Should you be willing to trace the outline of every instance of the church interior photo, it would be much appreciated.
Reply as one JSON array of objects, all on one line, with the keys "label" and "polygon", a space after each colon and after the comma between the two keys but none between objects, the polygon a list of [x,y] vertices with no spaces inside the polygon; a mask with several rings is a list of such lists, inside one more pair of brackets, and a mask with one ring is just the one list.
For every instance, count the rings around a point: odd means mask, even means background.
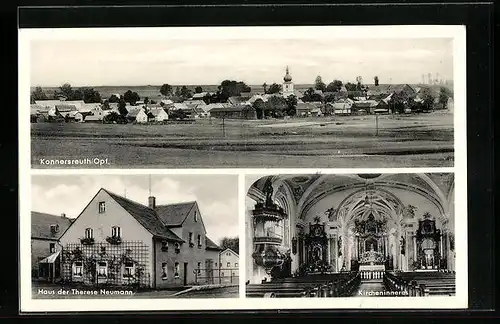
[{"label": "church interior photo", "polygon": [[289,174],[265,176],[250,184],[246,199],[246,297],[337,297],[360,296],[455,296],[455,278],[454,173],[396,174]]}]

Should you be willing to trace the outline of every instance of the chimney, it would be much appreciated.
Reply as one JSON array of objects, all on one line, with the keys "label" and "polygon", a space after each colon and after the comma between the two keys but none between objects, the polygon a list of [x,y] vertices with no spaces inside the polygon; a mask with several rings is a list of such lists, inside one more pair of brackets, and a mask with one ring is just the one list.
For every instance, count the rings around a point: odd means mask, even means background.
[{"label": "chimney", "polygon": [[148,198],[148,202],[149,208],[154,209],[156,208],[156,198],[153,196],[151,196]]},{"label": "chimney", "polygon": [[66,218],[66,214],[64,213],[62,213],[61,216],[62,218]]}]

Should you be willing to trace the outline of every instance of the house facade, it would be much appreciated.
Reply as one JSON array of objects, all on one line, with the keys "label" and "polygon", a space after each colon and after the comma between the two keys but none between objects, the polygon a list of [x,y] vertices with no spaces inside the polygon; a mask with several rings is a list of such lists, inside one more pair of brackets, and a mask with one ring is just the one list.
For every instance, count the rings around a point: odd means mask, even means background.
[{"label": "house facade", "polygon": [[71,225],[71,219],[66,217],[63,213],[61,216],[37,212],[31,212],[31,259],[32,277],[52,281],[57,280],[60,276],[60,264],[59,253],[61,249],[58,241],[63,232]]},{"label": "house facade", "polygon": [[61,271],[63,280],[69,282],[78,282],[89,285],[135,285],[144,287],[161,288],[184,286],[196,283],[196,268],[202,268],[210,274],[209,267],[214,265],[221,249],[207,237],[200,211],[197,202],[171,205],[156,205],[156,197],[149,197],[147,206],[117,195],[105,189],[100,189],[81,213],[61,237],[60,242],[62,248]]},{"label": "house facade", "polygon": [[221,268],[220,272],[220,276],[222,281],[227,281],[228,278],[232,282],[231,277],[235,278],[239,276],[239,256],[236,252],[229,248],[227,248],[220,252],[220,259],[219,257],[220,262],[219,267]]}]

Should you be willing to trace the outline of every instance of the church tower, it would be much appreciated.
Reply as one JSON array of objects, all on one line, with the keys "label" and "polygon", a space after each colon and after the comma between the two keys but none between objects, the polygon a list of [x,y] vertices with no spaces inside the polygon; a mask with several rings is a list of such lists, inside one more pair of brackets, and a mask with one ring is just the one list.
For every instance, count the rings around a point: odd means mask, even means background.
[{"label": "church tower", "polygon": [[284,77],[284,81],[282,87],[283,98],[284,96],[285,98],[293,94],[294,94],[294,86],[293,84],[291,75],[289,73],[289,69],[287,65],[286,69],[286,73]]}]

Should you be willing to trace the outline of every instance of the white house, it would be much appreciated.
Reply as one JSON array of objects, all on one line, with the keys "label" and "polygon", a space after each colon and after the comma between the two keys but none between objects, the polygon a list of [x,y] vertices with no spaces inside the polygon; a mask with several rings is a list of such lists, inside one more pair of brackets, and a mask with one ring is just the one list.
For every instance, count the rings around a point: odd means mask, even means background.
[{"label": "white house", "polygon": [[219,262],[220,274],[221,278],[234,278],[239,276],[239,256],[236,252],[229,248],[227,248],[219,253]]},{"label": "white house", "polygon": [[140,109],[140,110],[137,114],[135,120],[138,123],[147,123],[148,121],[148,115],[146,114],[144,109]]},{"label": "white house", "polygon": [[169,119],[169,117],[165,110],[162,108],[157,108],[149,110],[154,117],[154,120],[158,122],[161,122]]}]

